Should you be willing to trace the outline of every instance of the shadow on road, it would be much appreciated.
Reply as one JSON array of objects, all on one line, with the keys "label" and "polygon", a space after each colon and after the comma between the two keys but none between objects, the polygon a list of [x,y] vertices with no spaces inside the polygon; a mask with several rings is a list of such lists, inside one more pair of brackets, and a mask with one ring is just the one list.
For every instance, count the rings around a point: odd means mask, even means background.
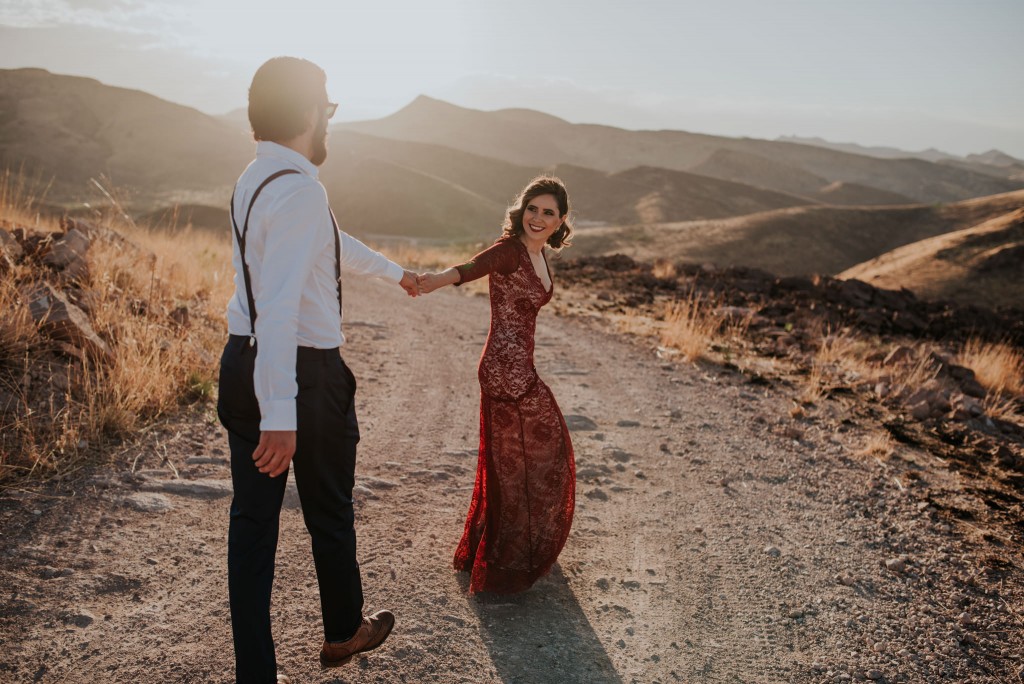
[{"label": "shadow on road", "polygon": [[[480,594],[469,596],[467,600],[478,616],[483,638],[501,680],[505,684],[623,684],[621,679],[557,564],[551,573],[526,592],[513,595]],[[468,574],[459,572],[458,579],[464,592],[468,589]]]}]

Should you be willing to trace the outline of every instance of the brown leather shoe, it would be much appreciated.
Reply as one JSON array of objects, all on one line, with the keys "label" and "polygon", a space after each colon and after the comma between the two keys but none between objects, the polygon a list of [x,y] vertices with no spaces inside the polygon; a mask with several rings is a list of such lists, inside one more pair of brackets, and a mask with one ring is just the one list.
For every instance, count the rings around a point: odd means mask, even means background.
[{"label": "brown leather shoe", "polygon": [[364,616],[361,623],[354,636],[343,642],[324,642],[320,656],[321,665],[326,668],[341,666],[349,662],[356,654],[370,651],[381,645],[393,629],[395,622],[395,617],[390,611],[382,610],[368,617]]}]

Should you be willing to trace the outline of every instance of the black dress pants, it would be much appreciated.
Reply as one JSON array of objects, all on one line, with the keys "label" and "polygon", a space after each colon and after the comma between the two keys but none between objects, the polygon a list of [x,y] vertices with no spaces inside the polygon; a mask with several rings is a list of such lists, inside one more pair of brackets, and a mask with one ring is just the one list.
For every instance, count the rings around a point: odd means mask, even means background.
[{"label": "black dress pants", "polygon": [[[297,355],[297,448],[292,464],[305,523],[312,539],[312,551],[318,580],[325,639],[332,641],[345,641],[355,633],[362,619],[363,597],[356,551],[352,494],[359,431],[354,407],[355,379],[336,348],[327,350],[299,347]],[[260,439],[260,412],[253,386],[253,372],[256,349],[250,346],[248,337],[231,335],[221,358],[218,415],[229,436],[233,488],[228,539],[229,597],[236,665],[236,681],[240,684],[274,684],[277,670],[270,618],[270,605],[281,508],[288,472],[274,478],[258,471],[251,457]]]}]

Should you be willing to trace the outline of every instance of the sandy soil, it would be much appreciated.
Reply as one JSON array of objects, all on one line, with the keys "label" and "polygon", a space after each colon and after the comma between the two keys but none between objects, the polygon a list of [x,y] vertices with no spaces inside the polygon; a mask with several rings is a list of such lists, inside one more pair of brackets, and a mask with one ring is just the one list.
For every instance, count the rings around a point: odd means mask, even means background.
[{"label": "sandy soil", "polygon": [[[1021,682],[1024,646],[1022,553],[1002,530],[984,528],[983,501],[961,493],[960,476],[932,457],[903,447],[887,462],[857,455],[866,435],[835,406],[835,420],[810,423],[799,435],[785,429],[790,402],[784,390],[748,383],[742,375],[660,359],[652,348],[618,337],[601,318],[540,316],[536,363],[571,424],[579,472],[574,529],[553,574],[516,596],[467,596],[465,579],[449,569],[473,486],[478,423],[477,360],[487,331],[487,299],[449,289],[414,302],[392,285],[348,279],[346,358],[360,382],[357,397],[363,434],[358,471],[357,530],[368,611],[388,607],[397,614],[397,628],[383,648],[338,670],[320,671],[317,658],[321,637],[315,575],[296,496],[290,496],[283,514],[273,612],[279,666],[297,682],[483,682],[526,683],[807,682],[870,680],[889,682]],[[0,680],[15,682],[230,682],[233,674],[225,572],[229,471],[224,433],[209,412],[156,428],[93,472],[35,491],[6,490],[0,503]],[[959,500],[960,519],[929,503],[938,496]]]}]

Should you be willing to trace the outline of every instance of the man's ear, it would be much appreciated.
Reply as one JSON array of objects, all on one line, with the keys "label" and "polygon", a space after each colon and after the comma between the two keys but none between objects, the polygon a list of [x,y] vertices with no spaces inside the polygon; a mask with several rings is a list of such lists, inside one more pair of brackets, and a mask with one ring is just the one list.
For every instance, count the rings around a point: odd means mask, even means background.
[{"label": "man's ear", "polygon": [[306,124],[301,135],[303,135],[315,129],[317,121],[318,108],[314,105],[309,108],[305,116]]}]

